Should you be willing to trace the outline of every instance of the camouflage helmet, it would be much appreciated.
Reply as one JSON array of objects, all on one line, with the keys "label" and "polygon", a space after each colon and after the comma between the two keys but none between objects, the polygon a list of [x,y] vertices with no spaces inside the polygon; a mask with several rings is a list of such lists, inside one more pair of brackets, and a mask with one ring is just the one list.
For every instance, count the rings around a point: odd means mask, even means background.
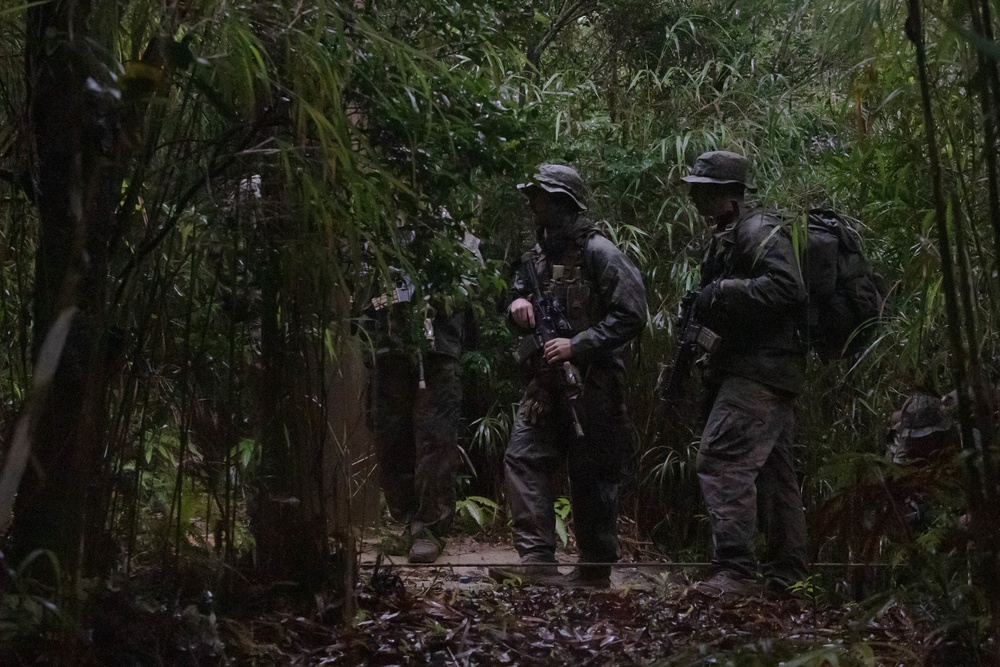
[{"label": "camouflage helmet", "polygon": [[682,180],[689,183],[699,183],[728,184],[739,183],[752,190],[756,187],[748,178],[749,162],[744,156],[728,151],[713,151],[704,153],[698,157],[688,176],[683,177]]},{"label": "camouflage helmet", "polygon": [[532,182],[519,184],[518,188],[525,191],[530,188],[539,187],[550,193],[560,193],[568,195],[581,210],[587,210],[586,199],[586,191],[582,179],[576,170],[568,166],[555,164],[542,164],[532,178]]},{"label": "camouflage helmet", "polygon": [[903,464],[920,459],[927,459],[945,448],[957,443],[958,435],[953,415],[957,405],[957,393],[953,392],[942,398],[920,393],[908,397],[901,409],[892,415],[888,452],[893,463]]}]

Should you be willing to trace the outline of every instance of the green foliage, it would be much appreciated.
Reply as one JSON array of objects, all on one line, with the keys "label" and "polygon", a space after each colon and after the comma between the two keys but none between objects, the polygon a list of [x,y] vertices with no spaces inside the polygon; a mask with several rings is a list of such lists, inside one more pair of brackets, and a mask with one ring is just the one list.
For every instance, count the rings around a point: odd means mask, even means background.
[{"label": "green foliage", "polygon": [[5,561],[1,563],[3,570],[4,591],[0,599],[0,659],[13,661],[12,656],[20,652],[29,653],[41,653],[58,645],[59,638],[65,633],[73,632],[73,618],[69,605],[69,599],[62,585],[64,580],[62,568],[56,555],[50,551],[38,550],[30,554],[15,567],[10,567]]},{"label": "green foliage", "polygon": [[814,602],[825,596],[827,592],[818,581],[816,577],[811,575],[800,581],[798,581],[788,587],[788,592],[794,595],[797,595]]},{"label": "green foliage", "polygon": [[496,501],[481,496],[471,495],[457,501],[456,510],[459,520],[469,527],[484,532],[491,532],[496,526],[498,517],[504,515],[504,510]]},{"label": "green foliage", "polygon": [[563,547],[567,546],[569,541],[568,528],[572,510],[569,498],[565,497],[557,497],[554,503],[555,521],[555,527],[557,536]]},{"label": "green foliage", "polygon": [[[212,478],[216,473],[196,444],[182,442],[176,433],[162,431],[145,434],[142,459],[124,462],[118,474],[123,493],[138,493],[138,506],[135,521],[135,547],[140,554],[165,553],[173,542],[179,550],[194,548],[219,554],[224,535],[234,554],[246,554],[254,547],[254,540],[242,513],[234,523],[226,514],[226,508],[217,494],[218,480]],[[234,488],[241,488],[253,477],[260,455],[253,439],[242,439],[229,454],[230,467],[222,472]],[[182,466],[188,471],[186,482],[178,486],[177,471]]]},{"label": "green foliage", "polygon": [[[324,467],[300,452],[334,451],[336,474],[370,478],[371,460],[349,461],[348,437],[329,438],[331,375],[364,303],[402,272],[411,275],[423,310],[452,313],[471,305],[479,322],[479,348],[463,358],[466,399],[462,443],[475,474],[456,510],[479,530],[492,527],[502,500],[502,458],[524,380],[509,361],[514,338],[503,318],[505,277],[534,239],[524,200],[514,187],[541,161],[565,161],[578,167],[590,190],[591,214],[604,233],[638,262],[647,288],[650,326],[627,356],[627,400],[636,448],[621,507],[669,554],[705,558],[710,547],[694,467],[700,425],[692,417],[658,424],[652,392],[659,364],[673,355],[678,297],[698,284],[699,252],[707,234],[679,179],[701,151],[739,149],[753,160],[760,202],[798,215],[812,205],[827,204],[860,220],[867,254],[892,288],[884,329],[859,360],[809,367],[809,389],[799,402],[799,460],[816,553],[823,559],[893,563],[893,580],[935,600],[956,617],[984,608],[967,575],[987,554],[965,552],[968,474],[986,469],[980,458],[947,460],[930,474],[885,463],[884,438],[888,417],[916,387],[943,393],[952,388],[955,353],[947,346],[942,252],[950,252],[964,269],[959,281],[970,296],[966,346],[996,375],[996,252],[979,95],[985,88],[978,55],[995,60],[995,45],[969,30],[965,5],[929,3],[926,27],[950,234],[967,236],[956,248],[940,248],[936,240],[924,129],[902,2],[760,3],[751,10],[720,0],[594,3],[556,31],[560,3],[343,2],[317,0],[295,4],[101,3],[89,22],[99,28],[106,79],[95,83],[101,95],[120,95],[121,140],[114,148],[122,179],[107,286],[107,378],[102,378],[108,426],[96,518],[127,557],[210,551],[233,562],[252,547],[247,505],[266,481]],[[0,418],[11,425],[21,410],[32,373],[32,296],[38,235],[25,98],[23,6],[3,9],[0,46],[0,334],[8,343],[0,360]],[[916,490],[927,499],[929,520],[914,529],[895,508],[901,493]],[[483,238],[484,267],[459,245],[466,230]],[[566,545],[569,501],[556,502],[558,538]],[[796,664],[838,660],[824,649]],[[275,367],[288,370],[280,391],[271,390]],[[806,584],[842,591],[845,579]]]},{"label": "green foliage", "polygon": [[495,455],[502,453],[506,446],[509,437],[509,433],[513,418],[513,413],[506,412],[496,415],[485,415],[472,424],[473,432],[473,445]]}]

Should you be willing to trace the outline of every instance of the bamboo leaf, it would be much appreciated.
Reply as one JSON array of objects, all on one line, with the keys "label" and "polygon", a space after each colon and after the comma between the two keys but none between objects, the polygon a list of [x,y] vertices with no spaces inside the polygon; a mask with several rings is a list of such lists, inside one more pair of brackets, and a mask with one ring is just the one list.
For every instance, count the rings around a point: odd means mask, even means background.
[{"label": "bamboo leaf", "polygon": [[25,4],[7,8],[0,10],[0,17],[10,14],[16,14],[25,11],[30,8],[44,5],[54,1],[55,0],[39,0],[35,2],[30,2]]},{"label": "bamboo leaf", "polygon": [[982,54],[988,58],[995,61],[1000,61],[1000,42],[989,40],[982,35],[970,30],[951,18],[946,18],[945,21],[950,27]]},{"label": "bamboo leaf", "polygon": [[56,372],[77,309],[73,307],[62,310],[52,325],[39,351],[31,393],[23,413],[16,425],[13,439],[4,461],[3,469],[0,473],[0,532],[6,529],[11,517],[18,488],[30,456],[35,417],[41,407]]}]

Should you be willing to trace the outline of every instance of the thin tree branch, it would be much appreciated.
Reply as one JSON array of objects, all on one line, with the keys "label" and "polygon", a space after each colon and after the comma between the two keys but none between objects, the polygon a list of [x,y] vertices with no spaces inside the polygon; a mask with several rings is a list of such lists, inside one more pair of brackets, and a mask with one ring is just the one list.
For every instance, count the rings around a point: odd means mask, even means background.
[{"label": "thin tree branch", "polygon": [[563,5],[558,15],[550,24],[549,28],[538,43],[528,49],[526,56],[532,68],[532,75],[537,76],[542,55],[545,50],[565,27],[570,23],[596,8],[599,0],[565,0]]},{"label": "thin tree branch", "polygon": [[225,172],[236,160],[241,151],[249,146],[261,130],[274,124],[273,108],[261,115],[263,116],[243,136],[233,149],[220,162],[216,162],[218,150],[210,162],[207,178],[200,178],[187,189],[178,199],[170,215],[157,234],[149,241],[139,248],[116,278],[119,284],[115,296],[115,302],[120,301],[131,274],[140,263],[161,244],[170,232],[175,228],[188,204],[198,192],[202,190],[211,179]]}]

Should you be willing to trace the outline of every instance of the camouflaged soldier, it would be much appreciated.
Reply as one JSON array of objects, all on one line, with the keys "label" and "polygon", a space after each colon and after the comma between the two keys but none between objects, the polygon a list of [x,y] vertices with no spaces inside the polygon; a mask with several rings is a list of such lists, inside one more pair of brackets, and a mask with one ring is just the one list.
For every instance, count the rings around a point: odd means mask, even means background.
[{"label": "camouflaged soldier", "polygon": [[[638,269],[584,216],[587,209],[584,186],[577,172],[568,166],[544,164],[530,183],[519,186],[530,202],[540,242],[524,256],[512,282],[508,317],[522,333],[539,332],[544,317],[555,323],[556,334],[541,343],[535,356],[520,351],[534,371],[519,407],[505,457],[507,494],[511,505],[515,542],[523,567],[491,570],[494,579],[518,578],[529,583],[564,584],[557,568],[553,477],[568,460],[574,530],[582,562],[613,563],[618,559],[617,504],[620,477],[628,448],[628,426],[623,400],[623,347],[643,330],[647,312],[644,289]],[[575,585],[608,587],[611,567],[576,568],[567,581]]]},{"label": "camouflaged soldier", "polygon": [[799,327],[807,294],[792,245],[776,214],[746,205],[745,190],[753,187],[747,178],[748,162],[743,156],[723,150],[700,155],[686,180],[690,185],[690,196],[713,230],[701,267],[702,286],[694,306],[696,318],[723,338],[720,347],[711,357],[705,372],[707,422],[701,436],[697,464],[700,486],[709,511],[714,547],[713,576],[695,586],[694,591],[711,596],[756,594],[758,588],[751,583],[757,569],[753,545],[759,516],[766,543],[761,565],[767,589],[780,593],[805,576],[806,527],[802,503],[791,451],[794,434],[794,402],[804,385],[806,347],[800,340]]},{"label": "camouflaged soldier", "polygon": [[960,433],[954,418],[957,409],[958,395],[955,390],[944,396],[939,397],[923,393],[916,393],[908,397],[899,411],[893,413],[890,423],[888,457],[893,463],[922,465],[941,453],[958,446],[960,442]]},{"label": "camouflaged soldier", "polygon": [[[908,397],[899,411],[894,412],[890,421],[887,457],[892,463],[904,466],[911,471],[933,468],[956,454],[961,447],[961,435],[955,416],[958,406],[958,393],[953,391],[941,397],[920,392]],[[886,482],[893,504],[892,513],[903,517],[910,530],[917,534],[929,528],[934,515],[933,494],[921,485],[914,485],[906,472],[899,480],[894,477]],[[974,438],[980,438],[979,430],[974,430]]]},{"label": "camouflaged soldier", "polygon": [[[407,525],[407,536],[411,542],[408,561],[418,563],[432,563],[440,556],[444,537],[452,525],[456,503],[456,473],[459,463],[458,436],[462,404],[462,391],[460,362],[470,325],[470,314],[466,309],[450,315],[420,312],[411,301],[415,290],[405,275],[401,275],[394,290],[371,300],[376,316],[376,352],[373,378],[372,407],[375,440],[383,491],[392,518]],[[478,257],[478,240],[467,233],[463,245]]]}]

